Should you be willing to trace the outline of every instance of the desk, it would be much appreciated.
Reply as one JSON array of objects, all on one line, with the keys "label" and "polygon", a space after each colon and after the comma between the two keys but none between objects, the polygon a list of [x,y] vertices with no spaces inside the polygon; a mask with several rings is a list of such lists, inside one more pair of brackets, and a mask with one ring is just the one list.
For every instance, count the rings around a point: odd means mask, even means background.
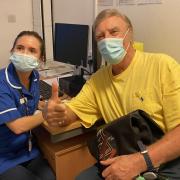
[{"label": "desk", "polygon": [[[89,129],[84,129],[78,121],[64,127],[51,127],[45,122],[39,127],[34,130],[39,146],[42,152],[52,168],[56,175],[56,180],[73,180],[82,170],[87,168],[94,164],[96,161],[91,155],[88,150],[87,141],[95,132],[93,128]],[[48,79],[45,73],[43,79]],[[57,70],[62,73],[59,69],[55,69]],[[61,101],[63,98],[61,96]],[[51,74],[46,74],[49,75]]]},{"label": "desk", "polygon": [[65,127],[61,127],[53,128],[55,127],[50,127],[45,123],[41,126],[37,128],[34,132],[37,138],[39,146],[49,163],[56,175],[56,180],[73,180],[82,170],[87,168],[94,164],[96,161],[91,155],[88,150],[87,144],[86,141],[96,132],[94,131],[89,131],[85,133],[78,134],[78,133],[73,136],[75,137],[71,137],[65,136],[67,137],[63,139],[65,140],[60,139],[59,143],[56,137],[57,142],[53,143],[52,141],[52,137],[55,136],[59,135],[59,137],[65,133],[68,135],[68,131],[69,133],[74,130],[83,129],[78,121],[74,123]]}]

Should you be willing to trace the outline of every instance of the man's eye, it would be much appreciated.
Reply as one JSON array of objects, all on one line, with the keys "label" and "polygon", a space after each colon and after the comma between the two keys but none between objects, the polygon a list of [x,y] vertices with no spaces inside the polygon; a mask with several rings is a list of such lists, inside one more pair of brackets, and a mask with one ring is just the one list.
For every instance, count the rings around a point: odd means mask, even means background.
[{"label": "man's eye", "polygon": [[111,35],[116,35],[120,32],[119,31],[115,30],[113,31],[111,31]]},{"label": "man's eye", "polygon": [[16,47],[17,50],[22,50],[24,48],[20,47]]}]

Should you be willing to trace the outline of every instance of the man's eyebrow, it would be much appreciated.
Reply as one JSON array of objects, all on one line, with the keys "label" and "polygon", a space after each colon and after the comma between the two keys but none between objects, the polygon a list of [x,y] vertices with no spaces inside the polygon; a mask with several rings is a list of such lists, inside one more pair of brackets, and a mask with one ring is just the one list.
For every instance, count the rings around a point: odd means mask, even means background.
[{"label": "man's eyebrow", "polygon": [[121,31],[119,27],[113,27],[107,30],[111,31]]},{"label": "man's eyebrow", "polygon": [[25,47],[23,45],[19,44],[17,44],[16,47]]},{"label": "man's eyebrow", "polygon": [[[115,26],[113,27],[112,27],[108,29],[106,29],[110,32],[111,31],[115,31],[122,32],[122,31],[119,27]],[[104,33],[102,32],[99,32],[95,33],[95,36],[100,36]]]}]

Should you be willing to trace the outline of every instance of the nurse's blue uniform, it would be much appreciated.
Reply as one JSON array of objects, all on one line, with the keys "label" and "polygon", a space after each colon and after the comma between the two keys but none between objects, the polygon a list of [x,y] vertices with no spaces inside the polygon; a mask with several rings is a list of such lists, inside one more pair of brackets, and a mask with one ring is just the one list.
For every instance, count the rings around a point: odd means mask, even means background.
[{"label": "nurse's blue uniform", "polygon": [[39,96],[39,75],[37,71],[33,70],[30,77],[30,87],[29,91],[21,84],[17,75],[14,65],[11,63],[8,67],[0,71],[0,174],[4,172],[10,168],[17,166],[17,165],[33,159],[37,157],[40,153],[37,147],[34,144],[31,151],[28,150],[28,139],[31,132],[27,132],[20,134],[16,134],[11,131],[6,125],[6,123],[25,116],[28,115],[33,115],[38,106]]}]

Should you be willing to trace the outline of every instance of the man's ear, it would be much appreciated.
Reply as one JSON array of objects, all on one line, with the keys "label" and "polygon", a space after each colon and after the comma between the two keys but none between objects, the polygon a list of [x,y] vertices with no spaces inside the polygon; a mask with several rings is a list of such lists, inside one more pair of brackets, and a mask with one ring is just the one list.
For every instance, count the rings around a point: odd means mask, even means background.
[{"label": "man's ear", "polygon": [[40,61],[43,62],[45,62],[45,59],[43,55],[41,58],[40,56]]}]

